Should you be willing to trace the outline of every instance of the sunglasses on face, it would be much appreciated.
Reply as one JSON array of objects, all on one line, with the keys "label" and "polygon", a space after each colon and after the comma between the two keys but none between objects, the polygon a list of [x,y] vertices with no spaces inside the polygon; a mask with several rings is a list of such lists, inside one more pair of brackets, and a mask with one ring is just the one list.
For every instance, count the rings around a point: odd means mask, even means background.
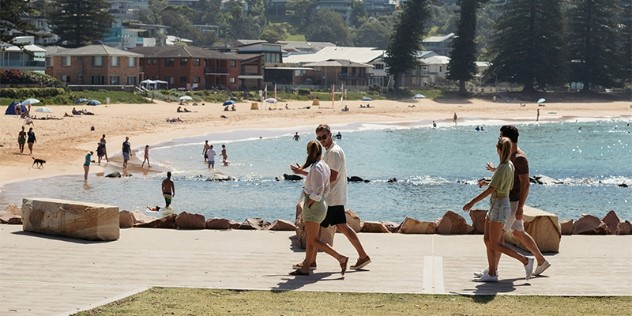
[{"label": "sunglasses on face", "polygon": [[325,134],[321,136],[317,136],[316,139],[318,141],[322,141],[327,139],[328,138],[328,134]]}]

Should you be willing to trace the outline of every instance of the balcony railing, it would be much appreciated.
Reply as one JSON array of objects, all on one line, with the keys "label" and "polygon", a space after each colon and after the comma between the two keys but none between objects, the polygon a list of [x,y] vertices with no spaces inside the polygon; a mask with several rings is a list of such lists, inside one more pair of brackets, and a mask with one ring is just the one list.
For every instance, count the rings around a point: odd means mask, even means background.
[{"label": "balcony railing", "polygon": [[31,60],[27,61],[12,61],[0,60],[0,67],[40,67],[44,68],[45,66],[45,61],[35,61]]},{"label": "balcony railing", "polygon": [[228,72],[227,68],[225,67],[205,67],[205,73],[218,73],[227,74]]},{"label": "balcony railing", "polygon": [[368,74],[364,73],[360,74],[348,73],[338,73],[338,79],[345,80],[352,80],[367,79],[371,76]]}]

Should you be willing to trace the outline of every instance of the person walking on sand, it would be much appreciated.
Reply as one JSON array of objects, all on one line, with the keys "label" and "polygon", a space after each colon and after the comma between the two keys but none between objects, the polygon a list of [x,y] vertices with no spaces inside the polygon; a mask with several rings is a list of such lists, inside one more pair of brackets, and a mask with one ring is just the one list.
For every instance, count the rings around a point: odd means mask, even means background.
[{"label": "person walking on sand", "polygon": [[208,168],[210,169],[214,169],[215,160],[216,152],[213,148],[213,145],[210,145],[209,149],[207,150]]},{"label": "person walking on sand", "polygon": [[[320,227],[319,225],[325,218],[327,214],[327,206],[325,197],[331,187],[330,180],[331,171],[328,165],[321,159],[322,155],[322,146],[316,141],[313,140],[307,143],[307,155],[306,162],[302,165],[290,166],[293,172],[305,172],[306,176],[302,192],[304,196],[303,210],[301,214],[304,223],[306,234],[306,249],[304,262],[294,269],[289,275],[310,275],[310,270],[309,266],[311,262],[315,262],[316,252],[320,250],[332,256],[339,262],[341,270],[341,274],[344,275],[346,271],[349,258],[340,254],[327,244],[318,239]],[[303,171],[309,168],[309,172]]]},{"label": "person walking on sand", "polygon": [[23,154],[24,148],[24,146],[26,142],[27,137],[27,133],[25,131],[25,127],[23,126],[22,125],[21,130],[18,135],[18,140],[19,150],[20,154]]},{"label": "person walking on sand", "polygon": [[84,170],[84,181],[87,181],[90,165],[90,164],[92,161],[92,159],[93,151],[91,151],[86,154],[85,159],[83,166]]},{"label": "person walking on sand", "polygon": [[[359,257],[356,263],[349,268],[358,270],[363,268],[372,261],[365,251],[355,231],[349,227],[346,220],[345,209],[348,194],[347,187],[346,157],[341,147],[333,141],[331,131],[329,126],[325,124],[320,124],[316,129],[316,138],[326,150],[323,159],[330,168],[331,174],[330,179],[331,185],[331,189],[326,195],[326,200],[328,204],[326,218],[321,222],[320,226],[326,228],[331,225],[335,225],[338,231],[344,234],[353,246],[357,252]],[[300,174],[304,175],[307,173],[295,167],[291,170],[296,174]],[[315,259],[311,263],[311,268],[316,265]]]},{"label": "person walking on sand", "polygon": [[[529,167],[527,156],[518,146],[519,131],[515,126],[509,125],[501,126],[500,132],[500,136],[509,138],[512,144],[510,160],[514,165],[515,169],[513,185],[510,191],[509,196],[511,207],[511,212],[506,226],[510,229],[512,233],[534,256],[537,262],[537,267],[532,275],[538,276],[550,267],[550,263],[545,258],[532,237],[525,230],[523,220],[523,208],[529,193],[530,186]],[[496,171],[492,163],[488,163],[486,168],[492,172]],[[500,259],[500,253],[494,259],[497,267]],[[476,273],[476,275],[483,275],[487,270]]]},{"label": "person walking on sand", "polygon": [[210,147],[209,143],[208,145],[208,140],[206,140],[204,145],[203,148],[203,153],[204,161],[207,162],[208,158],[208,151]]},{"label": "person walking on sand", "polygon": [[540,111],[539,107],[537,110],[536,122],[537,121],[539,121]]},{"label": "person walking on sand", "polygon": [[469,202],[463,206],[463,211],[470,211],[474,205],[488,196],[491,195],[490,203],[491,207],[485,219],[484,240],[487,249],[488,271],[480,276],[475,278],[474,281],[481,282],[498,282],[498,277],[497,264],[495,260],[496,256],[502,253],[521,261],[525,269],[525,277],[528,281],[533,271],[534,259],[522,255],[506,245],[502,239],[503,230],[506,229],[507,221],[511,213],[511,207],[509,199],[509,191],[513,185],[514,169],[514,165],[510,160],[512,143],[510,139],[506,137],[499,137],[496,148],[500,163],[493,175],[488,187]]},{"label": "person walking on sand", "polygon": [[99,142],[102,144],[103,156],[105,156],[106,162],[109,162],[109,159],[107,153],[106,143],[105,134],[103,134],[102,137]]},{"label": "person walking on sand", "polygon": [[458,119],[456,112],[455,112],[453,116],[453,122],[456,126],[457,123],[457,119]]},{"label": "person walking on sand", "polygon": [[174,183],[171,179],[171,173],[169,170],[167,173],[167,178],[162,181],[162,185],[161,186],[164,199],[166,204],[165,208],[169,208],[170,205],[172,201],[172,199],[175,195],[175,187]]},{"label": "person walking on sand", "polygon": [[130,157],[131,150],[131,146],[129,142],[129,137],[126,137],[124,142],[122,144],[122,152],[124,161],[123,164],[123,168],[127,168],[127,164]]},{"label": "person walking on sand", "polygon": [[144,166],[145,160],[148,164],[148,168],[150,168],[149,155],[149,145],[146,145],[144,151],[144,159],[142,163],[141,168],[145,167]]},{"label": "person walking on sand", "polygon": [[36,141],[36,136],[34,132],[32,127],[30,127],[28,132],[27,135],[27,142],[30,153],[32,156],[33,146]]}]

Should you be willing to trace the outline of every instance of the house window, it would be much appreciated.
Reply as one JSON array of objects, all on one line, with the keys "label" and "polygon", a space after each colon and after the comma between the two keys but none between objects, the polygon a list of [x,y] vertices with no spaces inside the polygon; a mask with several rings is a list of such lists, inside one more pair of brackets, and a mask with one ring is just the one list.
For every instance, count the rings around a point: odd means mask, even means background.
[{"label": "house window", "polygon": [[111,56],[111,66],[114,67],[118,67],[119,65],[119,56]]},{"label": "house window", "polygon": [[101,85],[105,83],[105,77],[103,76],[92,76],[91,79],[91,84],[96,85]]},{"label": "house window", "polygon": [[71,77],[67,75],[62,75],[61,77],[61,81],[66,83],[70,83],[71,81]]},{"label": "house window", "polygon": [[131,67],[136,67],[136,57],[128,57],[128,67],[133,68]]},{"label": "house window", "polygon": [[62,56],[62,66],[71,66],[71,56]]},{"label": "house window", "polygon": [[194,61],[194,66],[200,66],[201,62],[202,61],[198,58],[195,58]]},{"label": "house window", "polygon": [[374,67],[374,69],[379,70],[385,69],[384,68],[384,64],[375,64]]},{"label": "house window", "polygon": [[136,85],[136,76],[128,76],[127,79],[127,84],[130,85]]},{"label": "house window", "polygon": [[93,59],[92,66],[99,67],[103,66],[103,56],[93,56]]},{"label": "house window", "polygon": [[230,67],[236,67],[236,60],[230,60]]},{"label": "house window", "polygon": [[439,72],[442,72],[442,66],[439,67]]},{"label": "house window", "polygon": [[119,85],[120,83],[120,77],[118,76],[111,76],[110,84],[113,85]]},{"label": "house window", "polygon": [[166,81],[171,85],[173,85],[175,82],[175,78],[173,77],[166,77],[165,80],[166,78],[165,82]]},{"label": "house window", "polygon": [[193,83],[199,83],[200,81],[200,77],[193,77],[192,79]]},{"label": "house window", "polygon": [[235,83],[236,82],[236,78],[232,77],[231,77],[229,81],[231,82],[229,83]]},{"label": "house window", "polygon": [[168,67],[173,67],[175,63],[175,60],[173,58],[169,58],[165,60],[165,66]]},{"label": "house window", "polygon": [[188,59],[186,58],[181,58],[180,61],[180,65],[183,66],[187,65]]},{"label": "house window", "polygon": [[53,57],[48,57],[44,60],[46,60],[46,66],[48,67],[52,67],[53,65]]},{"label": "house window", "polygon": [[181,76],[180,78],[180,82],[183,83],[187,83],[187,76]]}]

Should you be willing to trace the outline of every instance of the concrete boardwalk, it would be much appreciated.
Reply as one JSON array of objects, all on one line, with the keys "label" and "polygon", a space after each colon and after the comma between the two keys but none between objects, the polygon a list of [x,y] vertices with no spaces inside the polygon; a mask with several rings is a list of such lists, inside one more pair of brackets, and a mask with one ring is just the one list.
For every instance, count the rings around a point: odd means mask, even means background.
[{"label": "concrete boardwalk", "polygon": [[[486,267],[485,253],[481,235],[442,236],[438,235],[360,234],[360,238],[373,261],[364,271],[349,271],[342,279],[337,261],[324,254],[318,254],[319,269],[309,277],[287,276],[292,264],[302,260],[304,252],[294,250],[290,238],[294,232],[248,231],[186,231],[136,228],[121,230],[121,238],[114,242],[91,242],[22,232],[22,226],[0,225],[0,315],[49,315],[68,314],[102,305],[154,286],[236,289],[453,294],[473,295],[492,294],[515,295],[540,295],[607,296],[632,295],[632,236],[563,236],[559,254],[546,255],[552,266],[541,276],[525,282],[523,266],[513,259],[504,256],[500,265],[501,282],[488,284],[471,282],[473,272]],[[344,236],[337,234],[335,247],[350,258],[351,265],[358,256]]]}]

